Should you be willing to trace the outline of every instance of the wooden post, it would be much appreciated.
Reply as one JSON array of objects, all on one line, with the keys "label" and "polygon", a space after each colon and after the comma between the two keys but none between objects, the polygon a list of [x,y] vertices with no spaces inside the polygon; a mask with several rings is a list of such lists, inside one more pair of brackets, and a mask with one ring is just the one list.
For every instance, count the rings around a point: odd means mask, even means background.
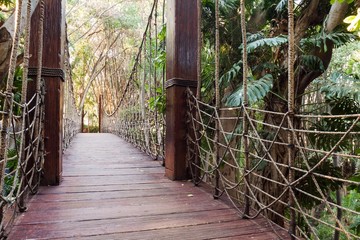
[{"label": "wooden post", "polygon": [[84,108],[83,106],[81,113],[81,133],[84,133],[84,123],[85,113]]},{"label": "wooden post", "polygon": [[[44,31],[43,42],[44,46],[42,66],[42,76],[45,81],[45,109],[44,132],[45,152],[44,175],[42,182],[43,185],[59,185],[61,180],[62,170],[62,159],[63,103],[64,60],[65,28],[65,0],[45,0]],[[30,65],[30,69],[36,69],[38,56],[38,43],[40,37],[38,33],[39,28],[40,10],[39,5],[32,17],[31,30]],[[29,87],[30,93],[35,84],[33,80]],[[29,77],[34,79],[34,75]]]},{"label": "wooden post", "polygon": [[196,92],[197,80],[197,76],[198,40],[198,28],[197,9],[198,1],[190,0],[169,0],[167,4],[167,47],[166,90],[167,97],[166,110],[166,128],[165,165],[166,171],[165,175],[172,180],[185,180],[188,176],[186,157],[187,148],[186,143],[186,113],[187,109],[186,102],[186,90],[189,86],[193,92]]},{"label": "wooden post", "polygon": [[99,108],[98,112],[99,120],[99,133],[101,133],[102,117],[102,95],[100,95],[99,98]]}]

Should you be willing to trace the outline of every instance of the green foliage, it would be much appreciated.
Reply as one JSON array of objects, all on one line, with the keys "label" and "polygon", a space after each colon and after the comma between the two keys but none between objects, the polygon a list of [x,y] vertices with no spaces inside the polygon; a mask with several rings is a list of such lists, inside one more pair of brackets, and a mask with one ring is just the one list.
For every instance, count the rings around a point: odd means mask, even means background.
[{"label": "green foliage", "polygon": [[[360,8],[358,8],[357,13],[357,15],[351,15],[344,19],[344,23],[350,24],[349,25],[347,28],[348,31],[351,32],[355,32],[360,31]],[[358,34],[360,37],[360,32]]]},{"label": "green foliage", "polygon": [[[9,159],[6,166],[6,172],[9,173],[13,172],[17,167],[18,163],[18,160],[17,153],[16,149],[9,149],[7,154]],[[5,176],[4,181],[4,188],[3,190],[5,195],[8,195],[12,189],[13,188],[15,177],[14,179],[14,174],[9,174]]]},{"label": "green foliage", "polygon": [[0,0],[0,5],[4,5],[5,7],[9,7],[13,5],[14,1],[12,0]]},{"label": "green foliage", "polygon": [[354,41],[356,36],[355,35],[351,33],[335,32],[330,33],[320,32],[322,33],[315,34],[310,36],[310,37],[302,39],[300,42],[301,47],[304,48],[309,48],[318,47],[324,51],[325,52],[327,52],[327,46],[326,42],[329,41],[333,43],[336,47],[339,47],[349,42]]},{"label": "green foliage", "polygon": [[288,1],[286,0],[279,0],[281,1],[277,4],[275,9],[278,14],[282,13],[283,11],[287,10]]},{"label": "green foliage", "polygon": [[[317,123],[313,123],[313,125],[310,129],[312,130],[330,132],[346,132],[350,127],[353,123],[353,119],[349,119],[337,118],[334,119],[330,118],[325,118]],[[328,150],[332,149],[341,139],[342,135],[338,134],[330,137],[324,137],[324,135],[320,133],[313,133],[309,134],[310,141],[319,149]],[[349,149],[352,144],[352,138],[346,137],[339,145],[338,149]],[[360,127],[355,127],[352,131],[358,131]],[[341,101],[336,101],[342,104],[344,103]],[[346,99],[343,100],[346,101]]]},{"label": "green foliage", "polygon": [[214,66],[215,58],[215,54],[210,42],[206,40],[203,45],[202,53],[201,58],[201,65],[202,63],[201,70],[201,74],[202,84],[201,93],[203,97],[203,100],[208,101],[209,101],[214,97],[212,97],[214,86],[214,80],[215,64]]},{"label": "green foliage", "polygon": [[166,67],[166,51],[165,47],[166,41],[166,25],[163,25],[160,31],[157,36],[158,41],[159,39],[159,44],[157,52],[157,56],[154,58],[153,62],[156,68],[161,69]]},{"label": "green foliage", "polygon": [[[341,168],[333,165],[331,160],[326,160],[314,171],[317,173],[333,177],[341,178]],[[316,196],[321,199],[321,196],[316,187],[315,183],[312,179],[312,175],[309,175],[302,180],[301,180],[296,187],[312,195]],[[315,176],[315,178],[321,190],[326,193],[328,192],[335,191],[341,187],[342,183],[338,181],[329,181],[323,177],[319,177]],[[302,206],[308,209],[311,209],[322,202],[314,198],[296,191],[297,199],[301,202],[301,206]],[[314,166],[320,161],[320,157],[314,155],[309,159],[309,163],[310,167]],[[304,174],[296,171],[296,178],[299,178]],[[306,169],[306,165],[302,164],[301,169]]]},{"label": "green foliage", "polygon": [[237,77],[240,72],[241,74],[242,68],[242,61],[238,61],[240,62],[235,63],[230,70],[226,72],[223,76],[221,76],[220,80],[220,84],[224,86],[225,87],[229,86],[230,83]]},{"label": "green foliage", "polygon": [[156,97],[151,97],[149,100],[149,106],[150,110],[160,112],[158,113],[165,114],[166,108],[166,96],[163,92],[163,88],[162,87],[158,87],[156,90]]},{"label": "green foliage", "polygon": [[[272,87],[273,78],[271,74],[267,74],[261,78],[257,80],[250,76],[249,78],[248,87],[248,93],[247,91],[248,96],[249,104],[253,104],[263,99],[270,91]],[[240,85],[236,90],[224,99],[226,103],[225,102],[226,106],[233,107],[240,106],[243,102],[243,85]]]},{"label": "green foliage", "polygon": [[[288,42],[287,36],[283,36],[281,35],[279,36],[275,36],[277,37],[259,39],[252,42],[249,42],[247,46],[247,51],[248,53],[252,53],[253,52],[259,48],[264,47],[278,47]],[[240,48],[242,49],[242,45]]]},{"label": "green foliage", "polygon": [[[360,192],[355,190],[350,190],[350,191],[343,199],[343,206],[357,212],[360,212]],[[350,223],[349,228],[353,233],[359,236],[360,234],[360,216],[358,215],[350,214],[346,214],[345,219],[346,217],[346,221]]]},{"label": "green foliage", "polygon": [[[319,121],[313,124],[310,129],[312,130],[330,132],[346,132],[353,125],[354,118],[324,118]],[[330,113],[324,113],[324,115],[336,115],[355,114],[360,113],[360,109],[358,104],[351,99],[347,97],[343,97],[339,98],[328,98],[327,102],[330,107]],[[309,140],[319,149],[330,150],[342,137],[342,135],[333,135],[329,138],[325,137],[320,133],[310,133],[309,136]],[[339,149],[350,149],[352,145],[352,140],[353,140],[351,136],[347,136],[339,145]],[[355,132],[360,130],[360,126],[358,125],[351,130]]]},{"label": "green foliage", "polygon": [[334,51],[332,60],[330,64],[329,69],[332,71],[338,71],[341,69],[342,72],[355,78],[360,79],[360,41],[354,41],[348,43],[342,47],[338,48]]},{"label": "green foliage", "polygon": [[353,77],[349,75],[339,72],[334,72],[333,73],[332,72],[327,80],[330,82],[328,84],[321,87],[320,90],[325,96],[328,99],[334,99],[334,98],[338,99],[347,98],[352,99],[358,106],[360,103],[360,80]]},{"label": "green foliage", "polygon": [[319,57],[312,55],[301,55],[299,58],[300,62],[300,66],[306,70],[307,71],[316,71],[320,70],[322,72],[326,70],[322,61]]},{"label": "green foliage", "polygon": [[350,179],[352,181],[359,183],[358,185],[354,184],[352,184],[348,186],[348,190],[353,190],[359,193],[360,195],[360,172],[357,172],[357,173],[353,175]]},{"label": "green foliage", "polygon": [[330,0],[330,3],[333,4],[336,2],[342,3],[343,2],[347,2],[349,4],[353,2],[355,0]]},{"label": "green foliage", "polygon": [[356,217],[353,220],[352,224],[350,226],[350,230],[354,231],[356,235],[360,235],[360,216]]}]

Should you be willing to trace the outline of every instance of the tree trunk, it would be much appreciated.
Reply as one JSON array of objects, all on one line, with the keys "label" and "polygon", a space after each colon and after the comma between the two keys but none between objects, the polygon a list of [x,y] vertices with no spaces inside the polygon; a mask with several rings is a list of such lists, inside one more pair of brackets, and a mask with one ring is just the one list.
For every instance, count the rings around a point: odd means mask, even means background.
[{"label": "tree trunk", "polygon": [[[281,195],[285,189],[285,186],[280,185],[285,183],[283,176],[287,179],[288,177],[288,168],[282,167],[270,162],[265,165],[265,167],[259,173],[267,179],[271,179],[281,184],[278,184],[274,182],[264,179],[259,180],[258,186],[268,194],[270,194],[272,197],[262,193],[258,193],[258,197],[264,205],[268,205]],[[284,145],[274,144],[271,147],[269,143],[265,145],[269,153],[266,159],[271,160],[271,158],[274,162],[287,165],[289,161],[288,158],[288,147]],[[265,109],[268,111],[283,113],[287,113],[287,103],[274,95],[272,95],[267,98]],[[284,219],[280,216],[284,216],[285,206],[278,201],[272,205],[271,209],[280,215],[278,215],[270,211],[266,212],[271,220],[284,227]],[[268,126],[264,126],[263,129],[266,134],[270,133],[270,136],[261,136],[271,141],[275,138],[275,142],[287,143],[288,132],[284,130],[280,130],[277,136],[274,136],[278,129]],[[283,121],[283,116],[280,115],[266,114],[264,118],[264,123],[276,126],[288,127],[287,120]],[[287,194],[284,194],[280,200],[286,203],[287,201]],[[262,151],[261,155],[265,153]],[[263,151],[267,151],[264,148]]]}]

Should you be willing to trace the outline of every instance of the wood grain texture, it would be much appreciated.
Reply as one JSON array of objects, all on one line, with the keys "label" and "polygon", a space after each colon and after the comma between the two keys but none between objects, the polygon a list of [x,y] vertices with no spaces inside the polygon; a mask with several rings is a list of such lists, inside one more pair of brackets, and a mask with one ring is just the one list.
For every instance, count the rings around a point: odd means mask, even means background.
[{"label": "wood grain texture", "polygon": [[[260,217],[255,220],[242,220],[236,211],[220,200],[213,200],[212,195],[203,188],[195,187],[189,182],[173,182],[164,177],[164,169],[159,162],[154,161],[121,139],[111,134],[78,134],[71,146],[64,154],[64,166],[63,181],[60,186],[42,187],[38,195],[32,197],[28,212],[20,216],[8,239],[12,240],[33,239],[127,239],[225,239],[279,239],[274,233],[267,220]],[[286,233],[282,232],[285,240],[287,237]]]},{"label": "wood grain texture", "polygon": [[[198,1],[190,0],[169,0],[167,3],[167,30],[166,45],[166,79],[169,81],[175,78],[179,80],[197,80],[198,38],[197,7]],[[187,108],[186,101],[186,87],[174,85],[166,89],[166,94],[167,98],[166,103],[166,123],[165,158],[166,176],[173,180],[184,180],[188,178],[188,170],[186,158],[186,131],[187,127],[186,122],[186,112]],[[196,88],[191,89],[196,93]]]},{"label": "wood grain texture", "polygon": [[[65,32],[65,17],[64,13],[65,5],[65,0],[45,0],[44,25],[44,37],[38,35],[40,23],[40,7],[38,6],[33,14],[31,24],[30,59],[29,66],[32,68],[37,68],[39,55],[38,53],[39,45],[39,41],[42,37],[43,44],[42,65],[43,68],[48,68],[63,69],[64,62],[63,58],[64,54]],[[60,183],[62,171],[62,156],[63,102],[63,80],[59,77],[43,77],[45,82],[45,110],[44,129],[45,159],[43,185],[57,185]],[[31,98],[36,91],[36,81],[34,80],[29,82],[28,91],[28,98]]]}]

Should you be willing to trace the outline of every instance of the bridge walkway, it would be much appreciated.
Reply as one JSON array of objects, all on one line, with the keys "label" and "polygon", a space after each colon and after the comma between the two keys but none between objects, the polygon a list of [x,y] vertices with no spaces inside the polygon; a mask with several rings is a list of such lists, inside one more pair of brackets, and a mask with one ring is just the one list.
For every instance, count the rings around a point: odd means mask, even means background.
[{"label": "bridge walkway", "polygon": [[[64,154],[63,173],[61,186],[40,188],[39,194],[32,197],[28,212],[19,217],[8,239],[18,240],[23,239],[148,239],[262,239],[278,239],[268,221],[261,217],[255,220],[242,220],[236,211],[220,200],[214,200],[211,194],[205,188],[195,187],[189,182],[173,182],[164,177],[164,168],[134,147],[117,136],[110,134],[78,134],[70,147]],[[285,232],[283,238],[287,238]]]}]

